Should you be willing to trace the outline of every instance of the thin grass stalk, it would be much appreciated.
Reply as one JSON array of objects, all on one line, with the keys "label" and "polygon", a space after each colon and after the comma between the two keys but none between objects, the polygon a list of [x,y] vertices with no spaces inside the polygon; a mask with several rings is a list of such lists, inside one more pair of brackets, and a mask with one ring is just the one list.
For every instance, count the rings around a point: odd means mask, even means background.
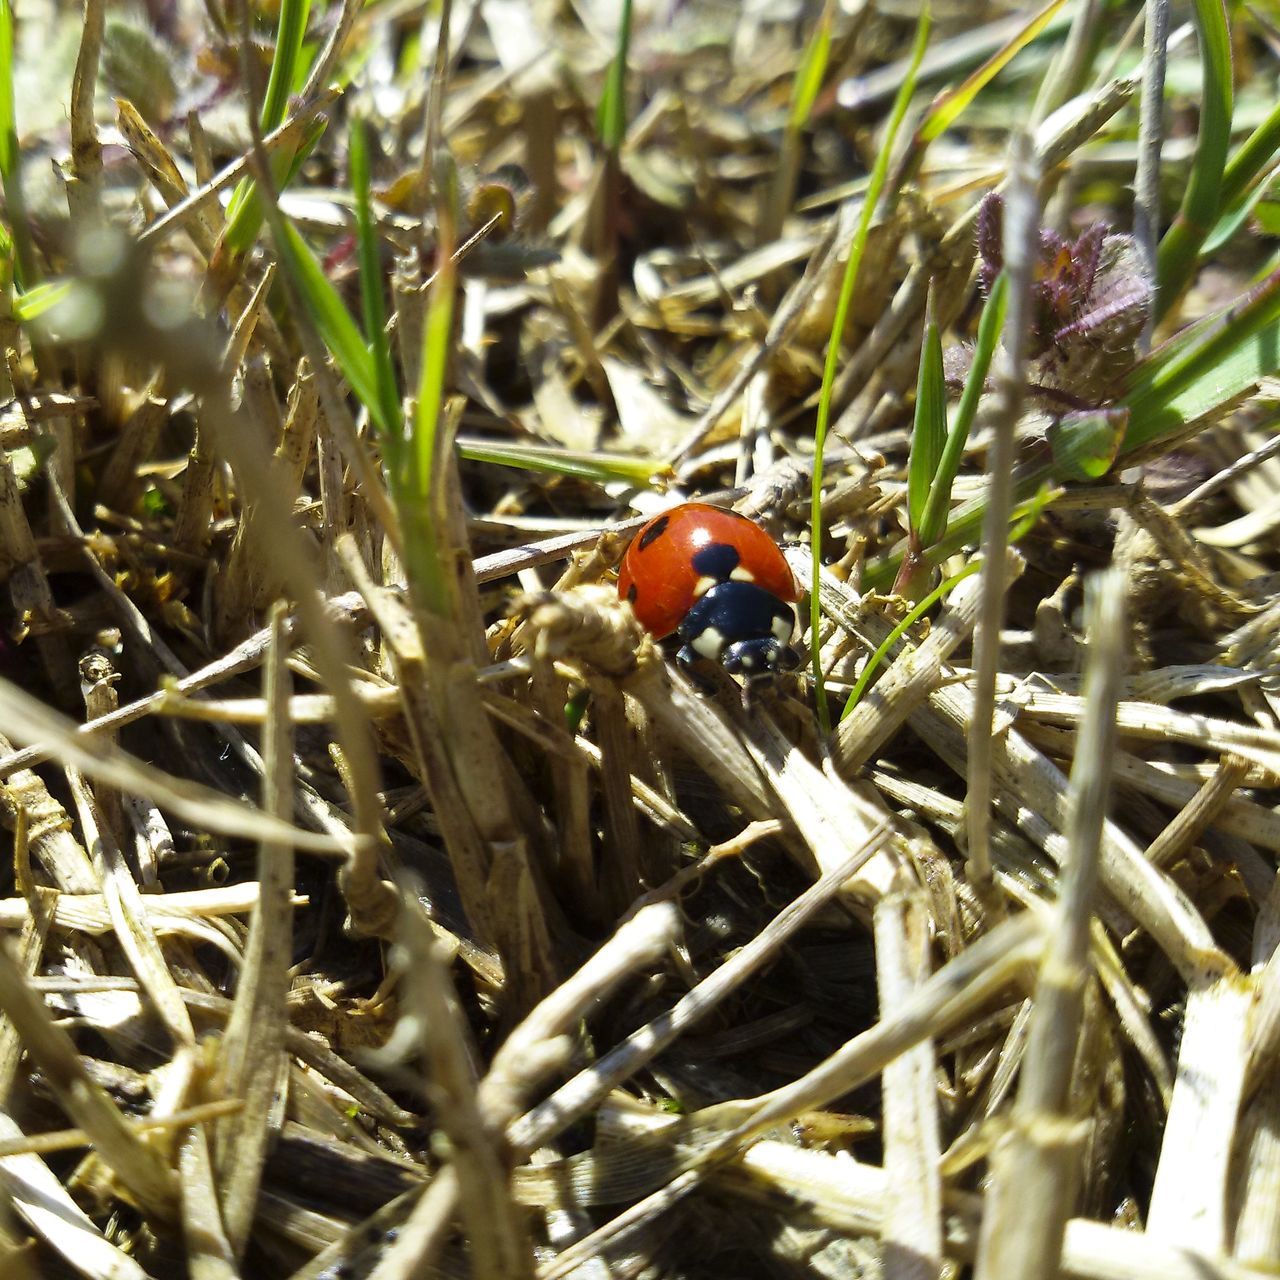
[{"label": "thin grass stalk", "polygon": [[367,124],[362,118],[355,118],[349,130],[349,156],[350,178],[355,200],[356,237],[364,330],[372,358],[377,398],[384,424],[383,447],[393,468],[399,464],[394,450],[403,435],[403,416],[390,345],[386,329],[387,319],[384,295],[385,281],[380,259],[380,248],[372,205]]},{"label": "thin grass stalk", "polygon": [[71,174],[67,187],[67,197],[73,225],[81,234],[101,218],[102,153],[94,112],[94,102],[103,34],[106,0],[85,0],[81,39],[73,78],[70,108]]},{"label": "thin grass stalk", "polygon": [[404,535],[404,555],[410,590],[419,609],[437,618],[448,618],[452,612],[449,578],[442,560],[441,525],[447,519],[444,495],[446,457],[453,448],[452,431],[445,422],[445,388],[453,350],[457,271],[452,252],[456,243],[457,191],[456,174],[451,163],[441,154],[434,182],[437,197],[437,268],[429,291],[412,434],[397,482],[392,480]]},{"label": "thin grass stalk", "polygon": [[970,730],[966,806],[966,866],[971,882],[982,892],[990,884],[991,866],[989,854],[992,752],[991,737],[1006,582],[1006,556],[1013,499],[1015,437],[1024,397],[1025,364],[1031,321],[1031,284],[1039,210],[1036,194],[1038,179],[1031,142],[1032,130],[1018,133],[1010,153],[1011,180],[1005,211],[1003,256],[1009,284],[1002,345],[995,359],[997,404],[993,444],[988,457],[982,544],[984,550],[979,611],[974,644],[974,710]]},{"label": "thin grass stalk", "polygon": [[830,731],[830,716],[824,684],[820,645],[815,641],[821,632],[821,612],[818,600],[818,590],[822,559],[822,526],[821,493],[824,448],[830,420],[833,389],[843,336],[872,219],[885,185],[893,146],[914,90],[915,78],[928,41],[930,18],[926,7],[918,21],[907,74],[896,96],[889,123],[864,199],[859,221],[850,246],[827,349],[814,433],[814,457],[810,503],[811,547],[810,634],[813,639],[813,674],[819,725],[824,738]]},{"label": "thin grass stalk", "polygon": [[[885,1170],[888,1181],[888,1199],[881,1239],[885,1280],[937,1280],[941,1273],[943,1250],[942,1190],[936,1053],[931,1039],[926,1038],[886,1066],[883,1075]],[[879,1007],[894,1008],[911,995],[929,975],[929,926],[925,898],[919,886],[909,887],[906,874],[902,888],[878,902],[873,913]]]},{"label": "thin grass stalk", "polygon": [[[1007,40],[959,84],[938,93],[917,126],[902,157],[891,188],[893,196],[917,176],[929,145],[953,126],[986,86],[1006,67],[1021,50],[1042,34],[1067,0],[1049,0],[1046,4],[1013,32]],[[929,16],[926,8],[921,16]]]},{"label": "thin grass stalk", "polygon": [[1099,44],[1099,24],[1103,19],[1106,6],[1103,0],[1082,0],[1074,6],[1066,38],[1040,88],[1034,112],[1037,118],[1045,118],[1083,91],[1092,61]]},{"label": "thin grass stalk", "polygon": [[[440,0],[432,72],[424,104],[423,127],[423,151],[419,181],[419,196],[425,208],[430,202],[439,203],[439,193],[434,187],[443,139],[443,122],[445,99],[449,81],[449,67],[453,0]],[[423,13],[424,28],[433,11],[428,7]]]},{"label": "thin grass stalk", "polygon": [[[288,841],[265,841],[259,844],[257,871],[259,898],[251,919],[233,1007],[220,1047],[221,1085],[227,1096],[243,1099],[243,1111],[218,1123],[215,1157],[223,1222],[233,1256],[243,1257],[253,1225],[268,1145],[283,1123],[283,1105],[288,1072],[285,1044],[293,946],[294,851]],[[263,809],[286,821],[291,821],[294,774],[293,733],[288,707],[292,681],[286,662],[288,649],[283,605],[272,607],[269,624],[271,640],[264,672],[264,691],[268,712],[263,741]]]},{"label": "thin grass stalk", "polygon": [[590,241],[592,251],[599,264],[599,278],[592,320],[594,329],[599,330],[613,318],[618,308],[618,266],[623,176],[621,154],[627,127],[627,67],[632,27],[632,0],[621,0],[616,50],[610,64],[597,113],[597,131],[602,147],[590,217]]},{"label": "thin grass stalk", "polygon": [[841,723],[856,710],[880,665],[898,640],[935,605],[965,580],[981,569],[982,559],[976,556],[967,566],[941,583],[913,606],[869,657],[850,692],[841,716]]},{"label": "thin grass stalk", "polygon": [[1084,1131],[1069,1113],[1068,1103],[1084,1011],[1085,988],[1089,978],[1090,931],[1101,841],[1110,794],[1110,760],[1116,744],[1115,712],[1127,656],[1124,577],[1117,568],[1095,576],[1088,585],[1086,636],[1089,644],[1085,691],[1087,708],[1071,773],[1067,843],[1072,855],[1061,871],[1055,926],[1050,929],[1036,987],[1011,1129],[995,1150],[975,1273],[977,1280],[1016,1275],[1024,1280],[1051,1280],[1058,1275],[1066,1224],[1072,1214]]},{"label": "thin grass stalk", "polygon": [[1134,186],[1133,232],[1151,279],[1156,282],[1150,313],[1141,338],[1141,350],[1149,349],[1155,323],[1159,294],[1157,270],[1157,251],[1160,229],[1160,187],[1165,77],[1170,16],[1170,0],[1147,0],[1145,7],[1145,28],[1137,168]]},{"label": "thin grass stalk", "polygon": [[[175,230],[198,220],[215,229],[222,224],[222,212],[217,200],[221,192],[247,175],[254,165],[252,145],[249,150],[208,178],[138,234],[135,243],[139,248],[159,243]],[[296,150],[302,143],[305,132],[312,127],[316,117],[330,107],[339,97],[338,89],[330,89],[304,101],[294,113],[280,125],[266,133],[262,143],[270,155],[283,147],[292,147]]]},{"label": "thin grass stalk", "polygon": [[1241,198],[1249,187],[1272,163],[1280,146],[1280,104],[1276,104],[1254,129],[1227,162],[1223,175],[1220,196],[1220,208],[1229,208]]},{"label": "thin grass stalk", "polygon": [[[348,903],[353,928],[378,935],[390,928],[396,908],[396,894],[379,874],[377,851],[386,838],[381,823],[377,759],[368,722],[350,681],[341,642],[326,611],[317,570],[298,527],[271,501],[270,467],[252,445],[230,407],[225,379],[203,370],[204,398],[243,490],[247,508],[261,521],[263,537],[273,545],[277,565],[293,587],[317,668],[336,703],[335,732],[342,749],[346,777],[350,779],[356,835],[339,880]],[[248,115],[253,142],[257,184],[263,195],[263,209],[278,247],[288,235],[279,207],[256,113],[250,103]],[[292,294],[307,354],[320,380],[321,400],[327,406],[331,397],[340,414],[346,409],[324,375],[325,359],[309,325],[307,311]],[[238,9],[242,36],[241,63],[248,62],[249,16],[242,0]],[[381,492],[381,482],[374,475],[370,480],[374,492]],[[364,454],[357,446],[351,458],[357,462]]]},{"label": "thin grass stalk", "polygon": [[755,240],[759,246],[777,240],[794,201],[797,180],[803,160],[805,130],[825,76],[830,55],[835,8],[834,0],[825,0],[816,25],[809,37],[793,79],[790,103],[783,131],[777,166],[766,193],[765,206],[757,226]]},{"label": "thin grass stalk", "polygon": [[[426,1095],[434,1100],[439,1127],[450,1144],[450,1165],[457,1177],[459,1210],[468,1234],[469,1261],[476,1280],[517,1280],[534,1276],[533,1257],[523,1218],[513,1202],[501,1148],[501,1128],[487,1123],[480,1097],[468,1027],[451,980],[449,962],[420,906],[407,894],[400,938],[410,963],[404,976],[406,1009],[417,1031],[417,1049],[426,1070]],[[415,1275],[429,1260],[421,1257]]]},{"label": "thin grass stalk", "polygon": [[900,594],[916,596],[928,584],[911,571],[918,560],[922,536],[922,521],[931,491],[939,476],[940,466],[948,441],[946,397],[941,339],[932,289],[926,302],[925,323],[918,370],[914,415],[908,461],[908,500],[909,550],[896,586]]}]

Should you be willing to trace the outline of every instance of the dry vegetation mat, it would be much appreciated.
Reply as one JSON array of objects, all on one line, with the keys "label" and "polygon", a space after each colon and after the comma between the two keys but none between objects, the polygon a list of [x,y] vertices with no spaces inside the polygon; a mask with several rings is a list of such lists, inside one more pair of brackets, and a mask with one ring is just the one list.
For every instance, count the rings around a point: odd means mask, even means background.
[{"label": "dry vegetation mat", "polygon": [[[0,0],[0,875],[0,1276],[229,1279],[800,1277],[1207,1280],[1280,1274],[1280,444],[1280,10],[1273,1],[1053,0],[1042,8],[983,0],[585,0]],[[719,514],[645,521],[693,499],[742,514],[775,541]],[[669,529],[733,531],[695,555]]]}]

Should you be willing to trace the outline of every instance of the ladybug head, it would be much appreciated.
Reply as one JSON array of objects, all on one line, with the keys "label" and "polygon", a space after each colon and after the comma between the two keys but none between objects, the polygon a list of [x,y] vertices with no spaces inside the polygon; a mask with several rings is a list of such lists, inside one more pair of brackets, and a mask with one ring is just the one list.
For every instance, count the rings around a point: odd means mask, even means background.
[{"label": "ladybug head", "polygon": [[728,645],[722,654],[721,661],[726,670],[733,674],[742,674],[751,680],[772,675],[779,671],[794,670],[799,664],[799,658],[794,649],[771,635],[738,641]]},{"label": "ladybug head", "polygon": [[730,673],[744,675],[749,681],[770,677],[780,671],[794,669],[800,661],[789,643],[794,627],[794,617],[790,605],[752,582],[729,581],[715,584],[701,596],[682,621],[677,633],[684,645],[679,654],[680,661],[687,665],[701,658],[719,661]]}]

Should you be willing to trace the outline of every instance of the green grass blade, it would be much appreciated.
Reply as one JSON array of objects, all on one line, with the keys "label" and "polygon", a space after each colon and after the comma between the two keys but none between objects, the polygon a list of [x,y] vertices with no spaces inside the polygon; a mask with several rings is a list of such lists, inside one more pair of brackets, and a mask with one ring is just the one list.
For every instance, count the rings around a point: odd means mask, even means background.
[{"label": "green grass blade", "polygon": [[1195,7],[1199,33],[1203,80],[1199,129],[1195,154],[1179,212],[1162,239],[1157,254],[1157,319],[1179,299],[1193,272],[1201,245],[1215,224],[1223,196],[1223,181],[1230,138],[1233,103],[1232,61],[1229,25],[1224,0],[1196,0]]},{"label": "green grass blade", "polygon": [[938,602],[964,580],[978,571],[982,563],[981,558],[975,557],[956,574],[940,584],[913,607],[901,620],[871,655],[849,695],[841,714],[841,720],[849,716],[861,700],[875,673],[892,648],[906,631]]},{"label": "green grass blade", "polygon": [[660,474],[667,474],[670,469],[665,463],[631,455],[578,451],[549,446],[478,440],[460,438],[457,443],[458,454],[465,459],[549,474],[563,475],[601,484],[622,482],[633,485],[648,485]]},{"label": "green grass blade", "polygon": [[1129,409],[1122,407],[1111,407],[1092,411],[1071,413],[1051,423],[1046,432],[1053,460],[1053,474],[1063,480],[1097,481],[1113,467],[1125,437],[1130,418]]},{"label": "green grass blade", "polygon": [[21,323],[28,323],[41,317],[67,298],[72,293],[74,286],[73,282],[64,280],[45,282],[17,295],[13,303],[13,317]]},{"label": "green grass blade", "polygon": [[910,527],[918,533],[926,506],[947,442],[946,399],[941,338],[930,304],[921,353],[908,467],[908,510]]},{"label": "green grass blade", "polygon": [[600,139],[607,150],[616,154],[621,148],[626,132],[626,72],[632,24],[632,0],[623,0],[618,32],[618,45],[610,66],[598,111],[598,128]]},{"label": "green grass blade", "polygon": [[[283,123],[287,111],[289,95],[297,79],[304,37],[309,17],[310,0],[282,0],[267,88],[260,114],[262,133],[269,133]],[[261,228],[263,217],[259,198],[251,181],[246,179],[238,184],[228,203],[225,243],[234,254],[246,253],[255,241]],[[273,155],[271,164],[273,177],[277,184],[283,183],[291,173],[298,152],[286,146]]]},{"label": "green grass blade", "polygon": [[885,184],[890,156],[914,89],[917,74],[927,43],[931,23],[927,6],[919,18],[906,74],[895,99],[886,136],[881,146],[864,201],[846,264],[826,356],[815,429],[813,473],[811,487],[811,550],[810,625],[813,668],[819,724],[824,735],[830,731],[830,720],[821,667],[819,589],[821,565],[821,484],[823,472],[823,455],[830,418],[832,394],[841,341],[847,321],[852,297],[874,212]]},{"label": "green grass blade", "polygon": [[[1123,466],[1132,458],[1151,455],[1165,444],[1181,441],[1196,424],[1212,425],[1226,409],[1254,390],[1262,380],[1280,373],[1280,273],[1278,269],[1236,305],[1198,324],[1190,341],[1180,336],[1156,351],[1144,362],[1136,382],[1111,413],[1128,412],[1128,425],[1113,464]],[[983,518],[984,500],[978,496],[950,515],[946,534],[924,552],[923,563],[934,564],[977,539]],[[1057,462],[1025,466],[1015,476],[1015,496],[1025,500],[1048,484],[1080,477],[1081,455],[1069,451]],[[894,581],[905,556],[900,550],[864,567],[863,585],[866,590],[884,590]]]},{"label": "green grass blade", "polygon": [[350,176],[355,202],[355,222],[363,320],[375,376],[382,421],[388,424],[383,447],[389,458],[403,438],[403,419],[401,402],[390,344],[386,329],[387,321],[384,298],[384,286],[376,224],[372,210],[370,169],[366,123],[357,118],[351,124],[349,154]]},{"label": "green grass blade", "polygon": [[295,227],[286,220],[278,248],[282,265],[294,281],[326,345],[333,355],[342,373],[380,431],[390,433],[394,424],[384,418],[373,357],[356,323],[312,251]]},{"label": "green grass blade", "polygon": [[1015,36],[956,87],[940,94],[929,108],[917,132],[917,140],[925,146],[949,129],[977,96],[1018,53],[1040,35],[1064,5],[1067,0],[1050,0]]},{"label": "green grass blade", "polygon": [[1199,257],[1203,259],[1215,253],[1235,238],[1257,206],[1272,190],[1277,171],[1273,166],[1272,171],[1264,176],[1254,187],[1233,201],[1224,200],[1221,214],[1211,233],[1200,248]]},{"label": "green grass blade", "polygon": [[457,179],[448,154],[442,151],[437,158],[434,188],[437,193],[437,268],[429,293],[424,327],[419,383],[406,464],[402,473],[392,481],[404,530],[406,563],[410,584],[419,605],[435,615],[447,617],[451,614],[450,586],[441,558],[438,521],[445,517],[439,499],[442,480],[441,469],[449,442],[446,438],[445,391],[453,344],[453,319],[457,284],[456,243]]},{"label": "green grass blade", "polygon": [[1003,326],[1007,301],[1007,280],[1003,273],[995,281],[980,318],[973,360],[919,526],[920,545],[927,550],[945,534],[953,487],[963,458],[964,449],[973,423]]},{"label": "green grass blade", "polygon": [[1222,178],[1220,194],[1220,208],[1227,208],[1235,204],[1259,175],[1272,164],[1280,148],[1280,103],[1276,104],[1227,162]]},{"label": "green grass blade", "polygon": [[298,78],[299,61],[309,16],[310,0],[282,0],[280,11],[276,43],[261,112],[261,126],[264,134],[269,133],[283,123],[286,115],[289,96]]},{"label": "green grass blade", "polygon": [[832,39],[833,3],[829,0],[824,6],[816,28],[807,45],[793,82],[787,129],[796,133],[805,128],[824,80],[829,60]]},{"label": "green grass blade", "polygon": [[[1130,449],[1150,439],[1153,431],[1147,424],[1148,416],[1157,415],[1193,386],[1229,385],[1224,370],[1231,358],[1265,332],[1280,315],[1280,271],[1274,272],[1197,334],[1196,340],[1156,350],[1141,366],[1121,402],[1132,414],[1124,448]],[[1280,351],[1276,351],[1271,368],[1263,370],[1261,376],[1269,376],[1280,363]],[[1264,362],[1268,357],[1261,351]]]}]

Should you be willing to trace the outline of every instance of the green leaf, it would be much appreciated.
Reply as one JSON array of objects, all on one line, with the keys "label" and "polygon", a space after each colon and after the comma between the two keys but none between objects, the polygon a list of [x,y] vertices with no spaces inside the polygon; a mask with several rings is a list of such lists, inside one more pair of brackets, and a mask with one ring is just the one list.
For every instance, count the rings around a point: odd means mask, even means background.
[{"label": "green leaf", "polygon": [[1053,474],[1064,480],[1089,481],[1099,479],[1111,469],[1118,455],[1130,418],[1130,411],[1122,406],[1067,414],[1050,424],[1046,433],[1053,459]]},{"label": "green leaf", "polygon": [[0,0],[0,174],[3,178],[6,189],[18,171],[19,152],[16,131],[14,84],[15,60],[13,14],[11,0]]},{"label": "green leaf", "polygon": [[1002,272],[993,285],[981,315],[973,359],[956,413],[919,526],[920,547],[927,549],[943,537],[946,530],[953,486],[961,464],[965,447],[985,385],[991,362],[1003,328],[1007,301],[1007,279]]},{"label": "green leaf", "polygon": [[1124,447],[1127,451],[1167,430],[1153,422],[1167,423],[1166,409],[1197,388],[1196,399],[1210,404],[1225,403],[1250,385],[1238,379],[1254,368],[1256,377],[1270,376],[1280,365],[1280,349],[1268,348],[1266,337],[1280,318],[1280,269],[1231,306],[1196,327],[1191,338],[1182,337],[1157,349],[1136,370],[1121,401],[1133,414]]},{"label": "green leaf", "polygon": [[1274,316],[1269,322],[1240,339],[1231,350],[1202,370],[1197,377],[1161,395],[1146,396],[1133,405],[1121,457],[1146,448],[1165,437],[1180,438],[1189,424],[1202,420],[1212,421],[1221,410],[1246,394],[1262,380],[1280,371],[1280,316]]},{"label": "green leaf", "polygon": [[294,85],[304,38],[309,17],[310,0],[281,0],[275,48],[260,117],[263,134],[269,133],[283,123],[287,112],[288,99]]},{"label": "green leaf", "polygon": [[794,79],[787,128],[796,133],[805,127],[823,83],[829,59],[832,38],[833,4],[828,0],[819,19],[817,26],[807,45]]},{"label": "green leaf", "polygon": [[434,187],[437,194],[437,269],[430,288],[424,325],[419,383],[405,467],[391,477],[405,538],[406,565],[411,588],[421,607],[436,615],[447,616],[451,613],[449,573],[441,561],[438,522],[446,518],[442,496],[444,479],[443,466],[448,446],[445,389],[453,345],[453,317],[457,282],[456,245],[457,175],[448,152],[442,149],[435,161]]},{"label": "green leaf", "polygon": [[320,263],[295,227],[285,219],[283,226],[284,234],[277,245],[283,267],[293,279],[318,330],[350,386],[381,432],[390,433],[396,425],[384,417],[374,360],[357,326],[338,293],[325,274]]},{"label": "green leaf", "polygon": [[1280,103],[1276,103],[1264,119],[1240,145],[1227,163],[1223,174],[1220,193],[1220,206],[1224,208],[1233,205],[1245,192],[1259,175],[1272,164],[1280,147]]},{"label": "green leaf", "polygon": [[908,508],[910,527],[918,532],[926,506],[947,442],[946,402],[941,339],[936,321],[930,319],[926,324],[919,367],[915,410],[908,469]]},{"label": "green leaf", "polygon": [[35,283],[36,273],[35,261],[26,220],[25,201],[22,187],[19,142],[17,137],[14,87],[15,69],[14,20],[11,0],[0,0],[0,176],[17,259],[16,269],[3,271],[3,287],[7,294],[13,276],[29,286]]}]

